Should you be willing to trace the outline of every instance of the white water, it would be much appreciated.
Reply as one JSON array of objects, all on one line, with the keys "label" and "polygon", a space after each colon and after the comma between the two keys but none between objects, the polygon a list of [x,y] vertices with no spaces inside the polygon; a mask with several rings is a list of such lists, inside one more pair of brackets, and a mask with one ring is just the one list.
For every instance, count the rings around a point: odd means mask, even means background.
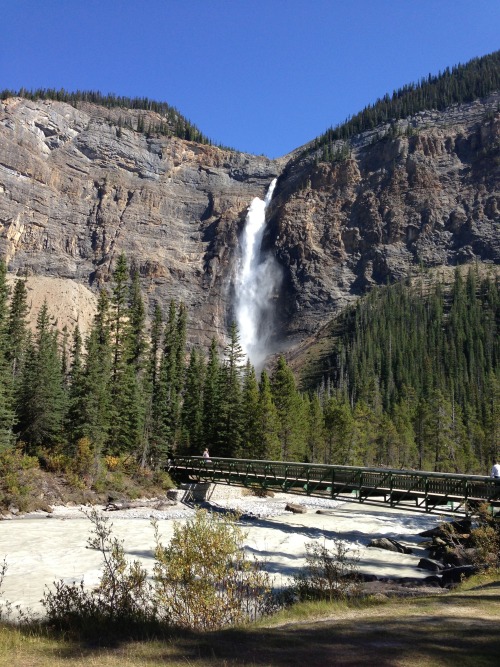
[{"label": "white water", "polygon": [[273,298],[281,280],[281,274],[278,264],[271,254],[264,258],[261,255],[261,244],[265,228],[266,210],[271,200],[276,183],[275,178],[270,185],[264,201],[256,197],[252,201],[247,214],[243,233],[241,238],[240,255],[235,283],[236,317],[243,352],[257,369],[261,367],[267,355],[272,322]]}]

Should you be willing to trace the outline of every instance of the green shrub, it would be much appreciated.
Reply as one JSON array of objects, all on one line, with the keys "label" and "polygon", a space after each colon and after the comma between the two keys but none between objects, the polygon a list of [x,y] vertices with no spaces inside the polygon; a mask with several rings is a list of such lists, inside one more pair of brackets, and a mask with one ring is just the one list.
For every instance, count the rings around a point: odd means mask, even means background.
[{"label": "green shrub", "polygon": [[159,632],[173,626],[197,630],[214,630],[260,616],[274,609],[268,575],[260,571],[257,562],[248,560],[242,549],[243,534],[235,516],[210,515],[202,510],[183,525],[175,524],[173,539],[167,548],[160,543],[157,524],[153,522],[155,533],[155,547],[154,584],[150,583],[145,570],[138,561],[127,562],[121,542],[113,537],[108,519],[93,510],[87,515],[93,525],[93,531],[88,541],[89,547],[100,551],[103,557],[103,572],[97,588],[86,589],[83,582],[75,583],[55,582],[53,589],[47,589],[42,600],[50,624],[60,629],[93,637],[112,632],[128,635],[134,630]]},{"label": "green shrub", "polygon": [[260,570],[257,562],[249,560],[242,548],[245,534],[237,523],[237,516],[230,514],[210,514],[200,509],[194,517],[183,524],[176,523],[170,544],[166,548],[159,542],[158,527],[154,522],[156,540],[154,576],[154,582],[159,611],[162,619],[176,626],[205,631],[242,623],[267,613],[272,603],[270,580],[268,574]]},{"label": "green shrub", "polygon": [[306,565],[303,572],[296,576],[293,587],[296,595],[300,601],[321,599],[332,601],[355,596],[360,594],[359,557],[357,553],[350,555],[344,542],[335,539],[333,549],[328,549],[324,543],[311,542],[306,545]]},{"label": "green shrub", "polygon": [[70,457],[63,453],[58,451],[50,452],[42,451],[40,455],[45,470],[52,473],[65,475],[70,468],[72,461]]},{"label": "green shrub", "polygon": [[500,521],[492,513],[488,505],[484,504],[478,508],[476,519],[476,525],[471,532],[471,540],[476,552],[475,564],[488,568],[493,569],[500,567]]},{"label": "green shrub", "polygon": [[153,474],[152,482],[163,490],[166,491],[175,488],[175,485],[170,476],[167,472],[160,470],[156,470]]},{"label": "green shrub", "polygon": [[29,510],[29,497],[33,489],[34,480],[33,479],[35,469],[38,469],[38,460],[36,457],[24,456],[18,449],[0,453],[0,507],[7,507],[11,505],[16,506],[19,510],[24,511]]},{"label": "green shrub", "polygon": [[93,531],[88,541],[89,547],[100,551],[103,557],[103,572],[98,586],[90,590],[85,589],[83,581],[78,584],[59,581],[54,584],[54,590],[46,590],[42,602],[46,610],[48,622],[58,628],[92,635],[113,629],[127,631],[130,627],[146,623],[155,618],[151,586],[147,580],[147,574],[138,561],[127,562],[121,541],[112,536],[111,526],[106,518],[99,515],[95,509],[87,515],[93,525]]}]

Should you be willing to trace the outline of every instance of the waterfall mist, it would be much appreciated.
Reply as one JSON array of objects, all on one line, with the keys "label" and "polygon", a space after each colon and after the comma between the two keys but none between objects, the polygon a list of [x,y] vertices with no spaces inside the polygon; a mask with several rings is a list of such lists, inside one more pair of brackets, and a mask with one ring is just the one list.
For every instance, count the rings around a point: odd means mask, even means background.
[{"label": "waterfall mist", "polygon": [[272,253],[262,256],[261,245],[265,228],[266,210],[271,200],[277,179],[273,179],[270,185],[264,201],[257,197],[253,199],[247,213],[244,229],[240,241],[240,252],[235,281],[235,313],[240,336],[240,343],[244,353],[258,370],[263,366],[266,357],[270,352],[270,341],[273,327],[274,307],[274,298],[281,282],[281,270]]}]

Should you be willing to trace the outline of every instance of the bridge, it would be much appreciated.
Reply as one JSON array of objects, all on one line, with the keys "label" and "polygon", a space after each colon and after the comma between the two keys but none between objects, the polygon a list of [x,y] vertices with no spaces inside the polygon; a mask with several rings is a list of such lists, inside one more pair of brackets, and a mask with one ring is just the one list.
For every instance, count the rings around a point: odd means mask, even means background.
[{"label": "bridge", "polygon": [[451,512],[471,515],[482,504],[488,505],[493,513],[500,505],[500,481],[483,476],[395,469],[361,467],[212,457],[208,459],[196,456],[177,456],[169,462],[168,471],[177,482],[205,483],[209,482],[243,486],[257,490],[269,490],[335,499],[382,504],[407,510],[411,509],[428,512]]}]

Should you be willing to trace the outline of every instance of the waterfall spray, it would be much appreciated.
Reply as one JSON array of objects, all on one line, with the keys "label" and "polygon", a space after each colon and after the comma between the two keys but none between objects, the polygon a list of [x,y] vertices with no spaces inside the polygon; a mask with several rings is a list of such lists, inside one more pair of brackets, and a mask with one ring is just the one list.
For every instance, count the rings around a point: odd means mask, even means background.
[{"label": "waterfall spray", "polygon": [[281,274],[275,258],[270,254],[262,258],[261,247],[265,226],[267,208],[271,200],[276,183],[275,179],[271,182],[264,201],[257,197],[253,199],[247,213],[244,230],[241,238],[240,255],[235,283],[236,319],[240,335],[240,341],[243,351],[254,366],[261,367],[268,353],[273,297],[281,279]]}]

